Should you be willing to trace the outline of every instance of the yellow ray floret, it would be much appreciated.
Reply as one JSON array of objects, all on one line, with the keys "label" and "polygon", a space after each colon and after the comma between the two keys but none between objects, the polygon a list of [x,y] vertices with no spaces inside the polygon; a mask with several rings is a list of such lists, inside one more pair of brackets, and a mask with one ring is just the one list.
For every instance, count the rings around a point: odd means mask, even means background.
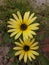
[{"label": "yellow ray floret", "polygon": [[20,42],[15,42],[16,46],[13,48],[16,52],[15,51],[15,56],[18,56],[19,54],[19,60],[21,61],[23,58],[25,63],[26,63],[28,59],[31,61],[36,59],[36,55],[37,56],[40,54],[36,51],[39,47],[38,42],[35,42],[35,41],[34,37],[32,40],[28,39],[23,40],[23,42],[19,37]]},{"label": "yellow ray floret", "polygon": [[26,38],[28,39],[28,37],[31,38],[33,38],[33,35],[37,35],[36,34],[35,30],[38,30],[39,29],[38,25],[39,27],[39,23],[36,22],[36,23],[33,22],[37,19],[36,15],[34,18],[34,14],[33,12],[30,16],[30,11],[26,12],[25,13],[23,17],[22,17],[20,12],[18,11],[17,10],[17,15],[13,13],[14,14],[12,14],[14,19],[11,18],[9,19],[7,27],[9,28],[8,32],[11,33],[10,37],[16,36],[15,37],[15,39],[17,39],[22,35],[23,35],[23,39],[27,39]]}]

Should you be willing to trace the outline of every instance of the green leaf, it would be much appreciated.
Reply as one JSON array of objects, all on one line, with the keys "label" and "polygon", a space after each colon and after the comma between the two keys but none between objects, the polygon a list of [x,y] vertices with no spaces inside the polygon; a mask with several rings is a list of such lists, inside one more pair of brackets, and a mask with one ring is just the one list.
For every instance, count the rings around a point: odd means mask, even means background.
[{"label": "green leaf", "polygon": [[10,49],[7,56],[10,58],[16,56],[14,55],[15,53],[16,52],[12,49]]},{"label": "green leaf", "polygon": [[30,65],[35,65],[35,63],[32,59],[32,62],[31,62],[28,60],[27,64]]},{"label": "green leaf", "polygon": [[40,51],[40,55],[38,59],[40,64],[41,65],[49,65],[49,60],[44,56],[43,55]]},{"label": "green leaf", "polygon": [[3,37],[3,42],[6,43],[13,43],[14,39],[9,37],[9,34],[7,33],[5,33]]},{"label": "green leaf", "polygon": [[41,41],[45,38],[45,35],[41,35],[37,38]]},{"label": "green leaf", "polygon": [[13,65],[18,65],[15,63],[15,62],[11,64]]}]

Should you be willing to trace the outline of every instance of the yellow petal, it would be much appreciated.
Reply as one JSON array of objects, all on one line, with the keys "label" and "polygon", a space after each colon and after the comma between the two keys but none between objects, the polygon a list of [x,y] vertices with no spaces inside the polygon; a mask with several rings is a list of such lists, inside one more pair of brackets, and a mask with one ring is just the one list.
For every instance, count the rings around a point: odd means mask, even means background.
[{"label": "yellow petal", "polygon": [[16,25],[12,24],[14,25],[9,25],[6,27],[12,28],[16,28],[18,26],[15,24]]},{"label": "yellow petal", "polygon": [[41,25],[39,23],[35,23],[30,25],[29,26],[35,27]]},{"label": "yellow petal", "polygon": [[11,29],[9,30],[7,31],[9,32],[13,32],[17,29]]},{"label": "yellow petal", "polygon": [[7,25],[7,27],[11,28],[20,29],[21,22],[15,22],[17,23],[13,22],[7,22],[11,24]]},{"label": "yellow petal", "polygon": [[32,33],[31,35],[32,31],[30,29],[29,31],[29,27],[25,32],[24,30],[24,34],[29,37],[32,38],[33,38]]},{"label": "yellow petal", "polygon": [[40,54],[38,52],[34,51],[32,51],[33,54],[38,56]]},{"label": "yellow petal", "polygon": [[31,39],[25,39],[24,41],[24,45],[26,45],[30,46],[30,41],[29,40]]},{"label": "yellow petal", "polygon": [[32,53],[28,52],[28,57],[30,61],[32,61],[31,54]]},{"label": "yellow petal", "polygon": [[36,50],[40,47],[38,46],[34,47],[32,47],[29,49]]},{"label": "yellow petal", "polygon": [[31,30],[38,30],[40,28],[38,27],[30,27]]},{"label": "yellow petal", "polygon": [[35,39],[33,38],[30,43],[31,47],[33,43],[34,43]]},{"label": "yellow petal", "polygon": [[29,31],[32,33],[30,34],[37,35],[34,31]]},{"label": "yellow petal", "polygon": [[24,34],[23,35],[23,40],[27,39],[26,38]]},{"label": "yellow petal", "polygon": [[23,46],[24,44],[24,42],[19,38],[20,41]]},{"label": "yellow petal", "polygon": [[39,44],[37,43],[39,42],[36,42],[32,44],[31,47],[33,47]]},{"label": "yellow petal", "polygon": [[30,20],[28,20],[28,25],[35,21],[37,18],[38,17],[34,17]]},{"label": "yellow petal", "polygon": [[15,20],[11,18],[9,20],[12,22],[16,23],[16,20]]},{"label": "yellow petal", "polygon": [[17,50],[22,50],[22,47],[15,47],[12,49]]},{"label": "yellow petal", "polygon": [[33,38],[32,34],[30,34],[28,35],[31,40]]},{"label": "yellow petal", "polygon": [[29,26],[31,26],[35,27],[41,25],[38,23],[34,23]]},{"label": "yellow petal", "polygon": [[32,61],[32,60],[31,56],[28,55],[29,60]]},{"label": "yellow petal", "polygon": [[31,32],[28,28],[27,30],[23,32],[23,36],[24,35],[23,37],[26,39],[31,38],[33,38],[32,34],[32,30]]},{"label": "yellow petal", "polygon": [[22,17],[20,12],[18,11],[17,10],[17,14],[21,22],[22,22]]},{"label": "yellow petal", "polygon": [[11,18],[10,17],[11,24],[13,21],[13,25],[16,25],[17,23],[17,27],[19,25],[21,25],[21,24],[20,20],[17,21]]},{"label": "yellow petal", "polygon": [[[30,49],[29,53],[28,53],[31,58],[35,59],[35,56],[33,55],[31,50]],[[30,60],[31,60],[31,59],[30,58]]]},{"label": "yellow petal", "polygon": [[18,17],[14,14],[12,14],[16,21],[19,21]]},{"label": "yellow petal", "polygon": [[15,32],[15,31],[11,33],[10,37],[12,37],[18,33],[19,32]]},{"label": "yellow petal", "polygon": [[6,26],[8,27],[11,28],[15,28],[11,25]]},{"label": "yellow petal", "polygon": [[27,52],[25,52],[24,59],[25,64],[27,61]]},{"label": "yellow petal", "polygon": [[28,28],[27,30],[23,31],[23,36],[24,34],[23,38],[24,36],[27,40],[29,36],[30,37],[32,38],[31,32]]},{"label": "yellow petal", "polygon": [[24,18],[24,22],[28,23],[25,21],[27,21],[29,17],[30,11],[26,12],[25,11]]},{"label": "yellow petal", "polygon": [[31,20],[35,13],[32,13],[29,18],[29,20]]},{"label": "yellow petal", "polygon": [[17,40],[22,33],[22,31],[21,31],[15,36],[15,40],[16,38]]},{"label": "yellow petal", "polygon": [[23,40],[24,40],[28,39],[28,35],[25,34],[25,32],[23,32]]},{"label": "yellow petal", "polygon": [[40,25],[37,23],[34,24],[32,24],[28,26],[28,29],[33,30],[38,30],[40,28],[36,26]]},{"label": "yellow petal", "polygon": [[23,50],[19,57],[19,61],[20,60],[22,59],[24,55],[24,51]]},{"label": "yellow petal", "polygon": [[33,38],[32,33],[31,35],[31,31],[27,31],[29,32],[27,34],[29,38]]},{"label": "yellow petal", "polygon": [[39,26],[41,24],[37,23],[35,23],[31,25],[35,26]]},{"label": "yellow petal", "polygon": [[16,25],[17,23],[17,21],[8,21],[8,24],[12,25]]},{"label": "yellow petal", "polygon": [[22,51],[17,51],[15,54],[16,57],[18,55],[21,54]]},{"label": "yellow petal", "polygon": [[31,57],[34,59],[36,59],[34,55],[32,53]]},{"label": "yellow petal", "polygon": [[8,21],[8,24],[13,25],[14,22]]},{"label": "yellow petal", "polygon": [[23,46],[21,43],[17,42],[14,43],[19,46]]}]

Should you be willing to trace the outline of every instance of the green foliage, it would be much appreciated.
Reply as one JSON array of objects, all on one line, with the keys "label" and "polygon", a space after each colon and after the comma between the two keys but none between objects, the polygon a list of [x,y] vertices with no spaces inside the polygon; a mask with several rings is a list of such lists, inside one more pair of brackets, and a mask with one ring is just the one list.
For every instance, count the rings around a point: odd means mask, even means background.
[{"label": "green foliage", "polygon": [[14,41],[14,39],[9,37],[9,34],[7,33],[5,33],[3,37],[3,42],[6,43],[11,43],[11,45]]},{"label": "green foliage", "polygon": [[45,58],[41,52],[40,51],[40,55],[38,59],[40,65],[48,65],[49,63],[48,59],[46,57]]},{"label": "green foliage", "polygon": [[15,0],[16,1],[11,0],[13,1],[7,0],[6,3],[6,5],[4,6],[0,6],[0,19],[7,22],[10,17],[12,16],[12,13],[16,13],[17,11],[18,10],[22,12],[22,14],[26,11],[30,10],[30,6],[26,6],[29,5],[25,2],[26,3],[22,2],[18,2]]},{"label": "green foliage", "polygon": [[40,35],[39,37],[39,41],[42,41],[45,37],[45,35]]},{"label": "green foliage", "polygon": [[15,56],[14,53],[16,52],[12,49],[10,49],[7,56],[10,58]]}]

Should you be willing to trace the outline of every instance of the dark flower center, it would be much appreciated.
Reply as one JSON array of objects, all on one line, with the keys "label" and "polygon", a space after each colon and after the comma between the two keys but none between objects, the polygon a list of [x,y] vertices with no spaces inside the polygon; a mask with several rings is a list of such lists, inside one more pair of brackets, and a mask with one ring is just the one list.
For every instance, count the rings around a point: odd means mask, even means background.
[{"label": "dark flower center", "polygon": [[29,50],[29,46],[25,45],[24,48],[25,51],[28,51]]},{"label": "dark flower center", "polygon": [[20,30],[26,30],[27,29],[27,25],[25,24],[21,24],[20,28],[22,29]]}]

